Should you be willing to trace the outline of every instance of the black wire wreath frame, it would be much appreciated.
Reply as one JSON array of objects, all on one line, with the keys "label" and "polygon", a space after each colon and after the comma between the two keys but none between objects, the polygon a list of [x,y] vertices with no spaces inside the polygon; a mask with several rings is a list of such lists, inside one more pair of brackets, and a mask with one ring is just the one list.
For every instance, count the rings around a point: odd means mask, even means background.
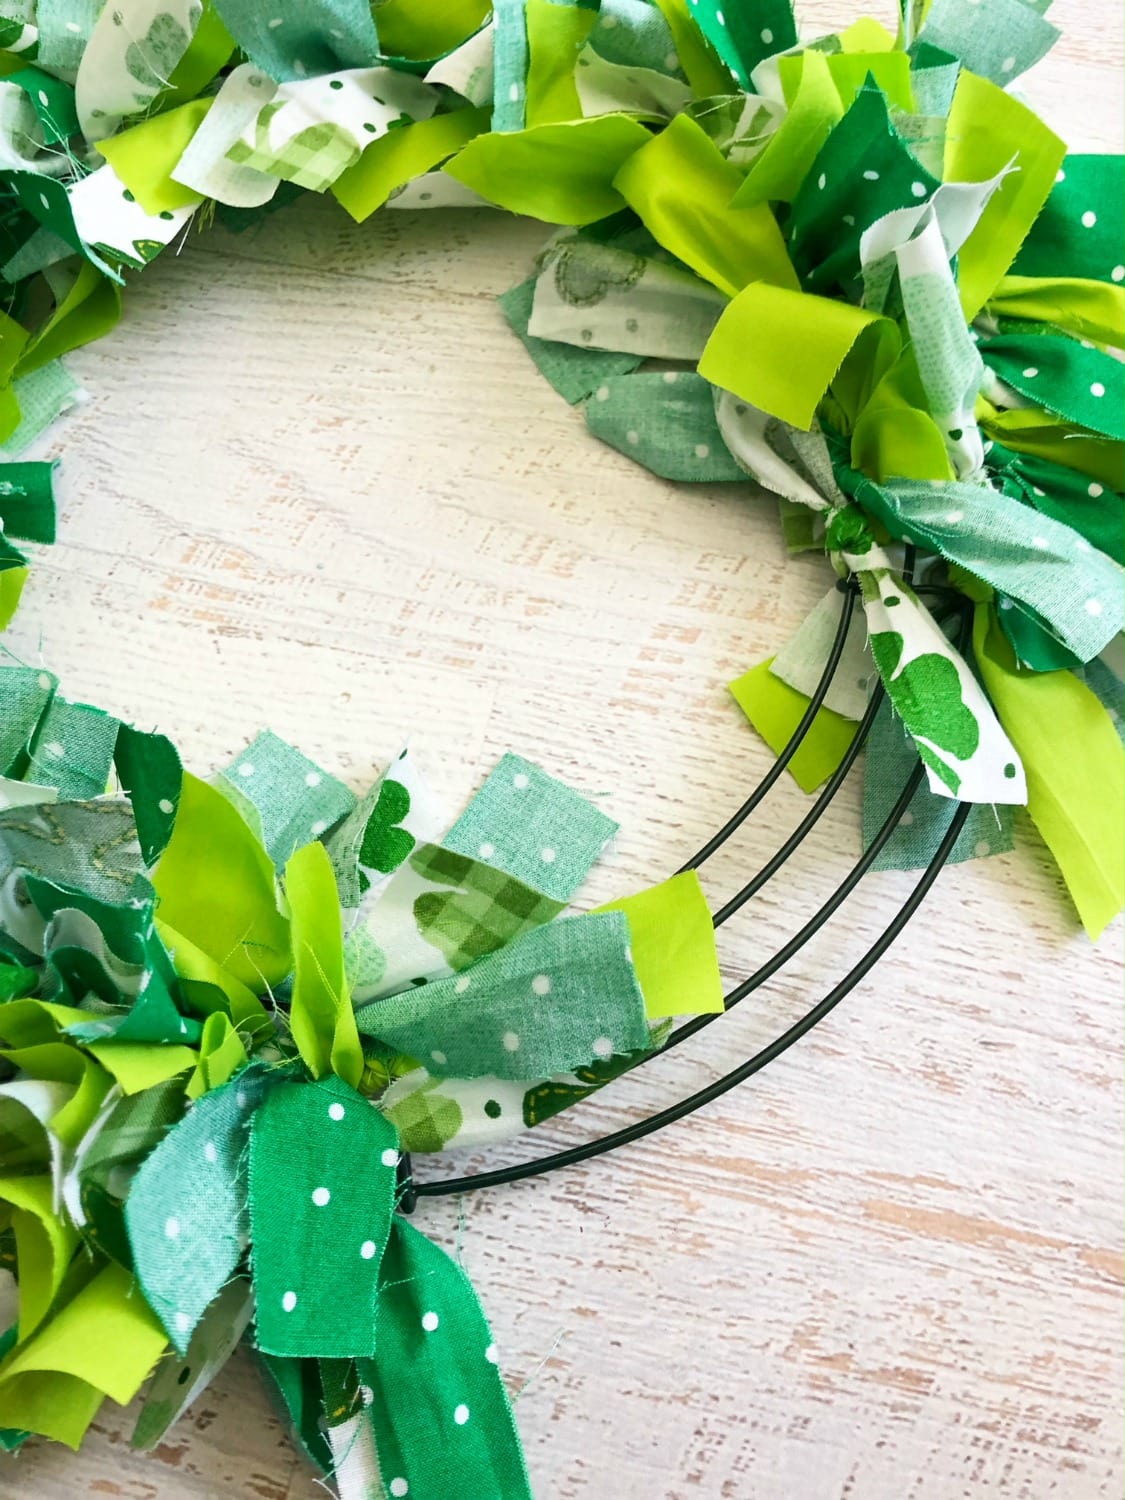
[{"label": "black wire wreath frame", "polygon": [[[950,857],[971,808],[961,803],[924,871],[887,926],[841,980],[795,1022],[741,1064],[694,1093],[653,1114],[591,1141],[508,1167],[451,1178],[418,1181],[409,1154],[403,1153],[398,1168],[398,1211],[412,1214],[419,1199],[463,1194],[468,1191],[514,1183],[585,1162],[642,1139],[689,1116],[752,1077],[815,1028],[860,983],[905,929]],[[922,781],[925,770],[919,760],[874,838],[831,894],[801,928],[759,968],[724,995],[723,1011],[697,1016],[673,1030],[663,1046],[639,1059],[627,1072],[661,1057],[720,1018],[782,969],[852,895],[899,824]],[[768,771],[735,813],[676,873],[700,868],[747,821],[772,789],[807,736],[832,684],[844,652],[861,587],[853,574],[837,582],[842,601],[833,644],[817,685],[796,728]],[[742,908],[779,871],[820,820],[848,776],[865,743],[884,698],[884,687],[878,682],[846,754],[802,820],[765,865],[712,916],[716,930]],[[937,618],[949,620],[958,613],[957,630],[963,650],[971,623],[971,605],[940,585],[921,586],[917,591],[942,596]],[[907,548],[906,578],[913,575],[914,552]]]}]

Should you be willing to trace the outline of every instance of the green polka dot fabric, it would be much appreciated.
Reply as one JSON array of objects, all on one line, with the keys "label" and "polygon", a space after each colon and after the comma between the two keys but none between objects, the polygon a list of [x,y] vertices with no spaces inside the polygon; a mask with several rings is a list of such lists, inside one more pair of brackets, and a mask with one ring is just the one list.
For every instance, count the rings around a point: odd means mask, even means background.
[{"label": "green polka dot fabric", "polygon": [[248,1187],[257,1344],[268,1353],[293,1357],[359,1358],[376,1353],[376,1311],[380,1264],[390,1228],[399,1155],[397,1134],[388,1120],[339,1078],[328,1078],[319,1083],[279,1083],[269,1091],[253,1118]]},{"label": "green polka dot fabric", "polygon": [[574,917],[534,929],[453,977],[436,981],[360,1009],[356,1018],[360,1030],[410,1056],[419,1057],[433,1075],[470,1078],[484,1074],[513,1079],[543,1078],[600,1059],[646,1047],[649,1035],[644,1000],[629,953],[629,925],[623,914],[617,912]]},{"label": "green polka dot fabric", "polygon": [[443,840],[445,848],[496,867],[556,901],[565,902],[571,898],[619,825],[576,792],[529,761],[508,752]]},{"label": "green polka dot fabric", "polygon": [[348,788],[275,734],[266,730],[216,778],[216,784],[243,813],[280,871],[294,851],[314,839],[322,839],[356,807],[356,797]]},{"label": "green polka dot fabric", "polygon": [[999,379],[1017,393],[1085,429],[1119,441],[1125,438],[1125,367],[1110,354],[1065,336],[1048,333],[1022,337],[1008,333],[981,342],[983,358]]},{"label": "green polka dot fabric", "polygon": [[1125,283],[1125,155],[1067,154],[1043,211],[1032,227],[1015,260],[1012,271],[1018,276],[1091,278],[1117,285]]}]

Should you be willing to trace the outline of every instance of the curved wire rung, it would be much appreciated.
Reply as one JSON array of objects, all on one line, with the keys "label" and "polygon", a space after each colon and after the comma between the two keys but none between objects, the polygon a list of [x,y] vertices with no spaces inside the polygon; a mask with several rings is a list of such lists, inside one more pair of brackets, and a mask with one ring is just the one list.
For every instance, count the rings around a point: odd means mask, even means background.
[{"label": "curved wire rung", "polygon": [[[410,1213],[418,1197],[442,1196],[519,1181],[594,1158],[665,1128],[718,1098],[759,1071],[812,1030],[861,981],[908,924],[951,854],[970,809],[964,803],[955,811],[949,827],[924,872],[894,918],[845,976],[796,1022],[736,1068],[676,1104],[611,1133],[578,1146],[495,1171],[427,1182],[415,1180],[409,1158],[402,1162],[399,1208]],[[714,1022],[784,967],[808,942],[855,891],[900,822],[924,777],[923,766],[918,762],[873,840],[838,886],[813,915],[769,960],[725,996],[723,1012],[697,1016],[675,1029],[662,1048],[637,1060],[634,1068],[655,1060]],[[853,576],[838,583],[842,598],[839,622],[825,666],[805,713],[773,765],[737,811],[680,870],[696,869],[719,850],[762,802],[805,739],[827,695],[843,655],[859,588]],[[724,924],[773,878],[819,822],[852,769],[879,712],[883,696],[881,683],[875,690],[844,758],[796,829],[760,870],[713,915],[716,928]],[[968,629],[968,612],[961,610],[960,633],[963,641]]]}]

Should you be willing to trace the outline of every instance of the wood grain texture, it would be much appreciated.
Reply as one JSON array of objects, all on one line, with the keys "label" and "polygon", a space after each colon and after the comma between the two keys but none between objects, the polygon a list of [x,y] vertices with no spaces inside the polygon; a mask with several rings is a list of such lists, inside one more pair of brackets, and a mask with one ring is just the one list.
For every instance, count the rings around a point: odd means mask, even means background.
[{"label": "wood grain texture", "polygon": [[[388,214],[357,228],[329,202],[309,201],[251,235],[192,237],[130,289],[121,330],[71,363],[93,396],[49,441],[62,467],[62,542],[39,558],[10,644],[25,660],[49,662],[69,691],[173,734],[196,769],[220,765],[266,724],[361,787],[409,734],[453,811],[503,749],[514,747],[603,801],[623,830],[582,897],[592,902],[667,873],[718,825],[770,763],[723,686],[778,645],[830,582],[822,560],[786,561],[772,504],[734,487],[674,487],[590,439],[580,419],[536,377],[492,299],[524,274],[545,230],[492,213]],[[749,1085],[674,1130],[584,1168],[419,1209],[419,1227],[462,1254],[493,1323],[540,1500],[1110,1500],[1121,1495],[1120,928],[1095,948],[1084,939],[1040,846],[1025,828],[1014,854],[946,872],[909,933],[823,1027]],[[153,1456],[130,1453],[131,1415],[107,1405],[80,1457],[40,1443],[0,1467],[0,1495],[133,1500],[309,1500],[324,1492],[294,1454],[247,1358],[239,1356]],[[824,993],[868,945],[912,881],[887,873],[870,879],[824,934],[753,1000],[705,1036],[505,1150],[420,1163],[433,1176],[521,1159],[637,1119],[729,1068]],[[1064,41],[1022,88],[1075,147],[1120,149],[1121,8],[1056,0]],[[721,937],[727,977],[743,976],[803,923],[858,852],[858,785],[845,789],[813,839]],[[808,805],[788,780],[705,873],[709,894],[721,901],[772,853]],[[806,23],[838,24],[853,8],[826,0],[801,8]]]}]

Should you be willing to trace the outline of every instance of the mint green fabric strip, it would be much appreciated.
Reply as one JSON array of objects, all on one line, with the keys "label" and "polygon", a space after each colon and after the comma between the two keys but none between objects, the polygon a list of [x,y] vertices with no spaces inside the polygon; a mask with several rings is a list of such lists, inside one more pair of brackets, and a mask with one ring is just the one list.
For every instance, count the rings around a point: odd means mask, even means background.
[{"label": "mint green fabric strip", "polygon": [[31,748],[29,769],[25,779],[57,787],[60,800],[80,800],[102,796],[106,792],[119,726],[118,720],[96,708],[55,697],[50,702],[36,730]]},{"label": "mint green fabric strip", "polygon": [[1040,12],[1046,5],[1037,7],[1028,0],[990,0],[985,8],[975,0],[933,0],[917,39],[959,57],[969,70],[1002,86],[1006,86],[1044,57],[1061,34]]},{"label": "mint green fabric strip", "polygon": [[342,69],[371,67],[378,61],[379,45],[371,6],[363,0],[288,0],[272,7],[257,0],[215,0],[215,9],[240,48],[263,71],[278,82],[333,73]]},{"label": "mint green fabric strip", "polygon": [[1097,655],[1125,625],[1125,575],[1116,563],[1091,547],[1070,528],[1032,510],[998,491],[973,484],[899,480],[880,487],[865,481],[858,486],[857,499],[899,539],[917,541],[984,580],[1046,625],[1060,642],[1083,661]]},{"label": "mint green fabric strip", "polygon": [[746,476],[725,446],[715,414],[713,386],[693,371],[641,371],[605,380],[584,407],[588,429],[597,437],[660,476],[675,482],[745,482]]},{"label": "mint green fabric strip", "polygon": [[249,1232],[244,1154],[248,1143],[250,1119],[266,1085],[263,1070],[250,1068],[219,1089],[203,1095],[140,1166],[125,1203],[125,1220],[137,1276],[148,1302],[162,1322],[174,1347],[182,1356],[187,1350],[192,1334],[210,1303],[234,1273],[243,1255]]},{"label": "mint green fabric strip", "polygon": [[20,422],[3,446],[2,452],[15,458],[26,450],[60,415],[74,405],[79,395],[80,387],[69,374],[60,360],[55,360],[14,381],[12,389],[20,409]]},{"label": "mint green fabric strip", "polygon": [[393,1212],[399,1139],[392,1123],[339,1078],[276,1085],[254,1115],[250,1155],[249,1194],[257,1344],[265,1352],[293,1357],[356,1358],[375,1353],[379,1270]]},{"label": "mint green fabric strip", "polygon": [[434,981],[365,1006],[355,1016],[360,1031],[422,1061],[433,1075],[466,1078],[488,1075],[509,1079],[538,1079],[648,1046],[649,1034],[643,998],[629,952],[629,925],[622,912],[608,912],[559,920],[533,930],[454,977]]},{"label": "mint green fabric strip", "polygon": [[494,0],[493,19],[494,102],[491,128],[495,133],[524,130],[526,123],[526,85],[529,60],[528,40],[524,0]]},{"label": "mint green fabric strip", "polygon": [[34,11],[39,34],[38,61],[42,67],[73,83],[81,58],[103,5],[103,0],[39,0]]},{"label": "mint green fabric strip", "polygon": [[20,462],[0,464],[0,521],[6,536],[43,543],[54,543],[56,521],[53,482],[54,461],[48,462]]},{"label": "mint green fabric strip", "polygon": [[1033,403],[1101,435],[1119,440],[1125,439],[1125,366],[1111,355],[1063,334],[1006,334],[980,342],[980,350],[985,362],[1003,382]]},{"label": "mint green fabric strip", "polygon": [[0,812],[0,880],[17,868],[78,889],[92,896],[116,904],[125,904],[135,892],[137,879],[143,876],[143,863],[136,842],[132,810],[125,799],[104,798],[97,801],[43,805],[35,809],[35,817],[30,819],[26,806]]},{"label": "mint green fabric strip", "polygon": [[348,788],[271,731],[264,731],[216,780],[216,784],[242,811],[244,801],[250,803],[256,816],[247,820],[260,831],[261,840],[279,871],[298,848],[323,836],[353,810],[357,799]]},{"label": "mint green fabric strip", "polygon": [[442,842],[445,848],[494,866],[557,901],[567,902],[578,888],[609,839],[617,832],[618,824],[569,787],[533,763],[509,752],[504,756]]},{"label": "mint green fabric strip", "polygon": [[35,729],[55,690],[57,680],[48,672],[21,666],[0,667],[0,773],[6,777],[17,776],[23,779],[28,768],[30,747]]},{"label": "mint green fabric strip", "polygon": [[[863,847],[868,848],[897,801],[906,782],[918,762],[918,752],[889,701],[884,699],[871,730],[866,749],[862,817]],[[923,781],[898,825],[875,859],[873,869],[916,870],[929,864],[960,805],[949,798],[935,796]],[[968,817],[949,857],[953,864],[1013,849],[1014,810],[1006,805],[971,804]]]},{"label": "mint green fabric strip", "polygon": [[1125,279],[1125,155],[1073,154],[1066,157],[1050,196],[1023,244],[1012,267],[1012,274],[1031,277],[1069,277],[1122,283]]},{"label": "mint green fabric strip", "polygon": [[490,1331],[471,1283],[452,1259],[402,1218],[395,1218],[381,1268],[376,1360],[358,1362],[358,1378],[373,1393],[368,1412],[373,1427],[384,1494],[419,1500],[451,1500],[455,1497],[486,1497],[490,1500],[532,1500],[528,1477]]},{"label": "mint green fabric strip", "polygon": [[924,118],[944,120],[949,114],[960,69],[960,62],[956,57],[931,45],[923,43],[912,49],[911,83],[918,115]]},{"label": "mint green fabric strip", "polygon": [[575,345],[536,337],[528,332],[538,278],[534,276],[500,296],[498,302],[509,324],[524,345],[541,375],[572,405],[592,394],[608,378],[635,370],[641,364],[641,356],[580,347]]}]

